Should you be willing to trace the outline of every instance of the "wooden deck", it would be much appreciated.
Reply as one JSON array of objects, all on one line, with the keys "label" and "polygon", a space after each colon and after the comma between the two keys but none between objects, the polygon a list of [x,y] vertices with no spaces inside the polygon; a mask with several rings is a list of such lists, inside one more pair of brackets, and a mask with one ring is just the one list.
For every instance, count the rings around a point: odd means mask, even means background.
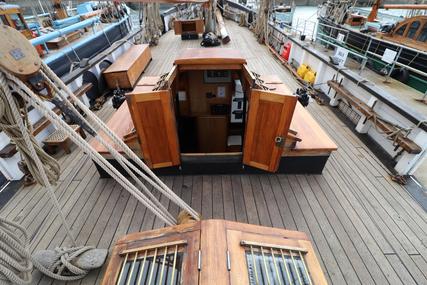
[{"label": "wooden deck", "polygon": [[[161,178],[206,219],[218,218],[304,231],[310,236],[328,280],[333,284],[427,284],[427,214],[410,196],[404,188],[392,182],[386,169],[373,154],[327,106],[319,106],[314,102],[307,108],[335,141],[339,148],[330,158],[322,175],[231,175],[209,176],[170,176]],[[73,146],[73,153],[59,158],[64,171],[56,191],[64,211],[80,244],[94,245],[101,248],[110,248],[119,237],[127,233],[165,226],[111,179],[100,179],[92,162]],[[22,189],[1,209],[0,214],[17,222],[26,227],[31,237],[31,250],[49,248],[68,243],[56,213],[50,212],[51,207],[45,190],[36,186]],[[228,27],[232,41],[228,46],[240,49],[248,61],[251,69],[261,74],[276,74],[293,88],[298,87],[291,77],[269,53],[267,48],[258,44],[250,32],[228,21]],[[145,74],[156,75],[169,70],[177,51],[182,48],[199,46],[199,41],[181,41],[179,37],[170,32],[160,39],[160,45],[152,50],[153,58]],[[104,269],[92,272],[83,280],[68,284],[100,284]],[[63,284],[42,276],[35,271],[33,284]],[[111,107],[107,106],[97,113],[101,118],[106,119],[113,113]],[[178,213],[177,207],[171,205],[167,199],[159,197],[174,215]]]}]

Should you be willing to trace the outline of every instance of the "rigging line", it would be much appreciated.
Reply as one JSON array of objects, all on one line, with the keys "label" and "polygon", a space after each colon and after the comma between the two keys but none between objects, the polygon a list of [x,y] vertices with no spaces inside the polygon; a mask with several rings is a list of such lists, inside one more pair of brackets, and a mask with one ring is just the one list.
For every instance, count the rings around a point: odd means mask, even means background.
[{"label": "rigging line", "polygon": [[70,139],[90,155],[92,159],[102,167],[103,166],[104,170],[117,181],[128,191],[155,214],[169,225],[176,224],[175,220],[169,220],[167,216],[164,216],[164,212],[162,212],[142,193],[119,172],[104,158],[98,153],[93,150],[89,144],[51,110],[44,104],[44,101],[34,94],[29,88],[13,75],[6,73],[16,91],[24,98],[30,101],[34,107],[39,107],[39,109],[46,118],[49,118],[53,125],[66,132]]},{"label": "rigging line", "polygon": [[3,90],[3,94],[7,101],[10,108],[11,108],[12,114],[19,128],[28,150],[31,155],[34,162],[39,171],[41,180],[46,188],[51,199],[51,201],[58,212],[60,217],[62,221],[67,234],[71,240],[74,246],[76,246],[76,240],[68,224],[62,211],[53,189],[51,184],[48,178],[42,163],[38,155],[37,154],[27,129],[24,125],[19,111],[13,98],[12,92],[9,88],[6,77],[3,70],[0,74],[0,86]]},{"label": "rigging line", "polygon": [[[100,136],[97,134],[93,136],[108,150],[119,163],[123,168],[146,193],[154,203],[156,203],[159,208],[168,215],[171,220],[175,219],[160,202],[154,196],[148,189],[136,176],[127,166],[134,165],[121,155],[109,144]],[[136,167],[132,169],[139,174],[144,177],[145,175]],[[88,125],[90,125],[82,115],[81,118],[82,122]],[[73,105],[66,99],[64,99],[70,106]],[[55,91],[58,93],[61,91],[57,90]],[[50,79],[44,78],[48,81]],[[52,81],[49,83],[53,85]],[[76,109],[76,114],[78,113]],[[151,184],[153,183],[148,182]],[[54,87],[56,86],[51,86]]]},{"label": "rigging line", "polygon": [[[199,214],[194,210],[165,184],[162,180],[158,178],[148,166],[113,132],[109,129],[107,125],[89,110],[87,106],[76,97],[69,87],[65,85],[49,67],[42,61],[42,69],[48,77],[53,79],[63,91],[67,93],[80,109],[103,131],[104,131],[115,144],[121,147],[125,154],[141,167],[158,185],[153,186],[160,191],[165,190],[168,199],[170,195],[174,199],[170,199],[187,211],[191,216],[197,220],[200,220]],[[63,93],[59,91],[59,95],[66,99],[66,103],[70,105],[70,108],[76,112],[75,108]],[[140,172],[132,163],[130,167]],[[77,112],[80,117],[81,114]],[[129,161],[125,160],[128,164]]]},{"label": "rigging line", "polygon": [[[64,189],[68,189],[68,188],[71,184],[81,169],[84,164],[89,158],[89,156],[84,153],[83,154],[78,163],[76,165],[74,171],[68,179],[67,183],[63,186],[60,186]],[[44,234],[40,230],[36,230],[34,234],[32,235],[30,239],[32,243],[34,242],[38,235]],[[61,199],[63,195],[65,195],[66,190],[59,195],[58,199]],[[40,224],[41,225],[48,219],[48,215],[47,215]],[[52,213],[51,209],[48,214]],[[40,229],[41,226],[38,228]]]}]

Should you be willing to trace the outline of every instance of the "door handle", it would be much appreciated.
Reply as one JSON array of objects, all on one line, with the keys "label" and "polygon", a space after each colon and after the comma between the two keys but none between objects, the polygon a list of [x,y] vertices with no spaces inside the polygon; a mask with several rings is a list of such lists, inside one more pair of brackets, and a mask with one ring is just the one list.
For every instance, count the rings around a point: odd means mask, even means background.
[{"label": "door handle", "polygon": [[276,136],[275,139],[275,143],[277,147],[281,147],[282,148],[284,147],[284,143],[285,141],[283,137],[281,136]]}]

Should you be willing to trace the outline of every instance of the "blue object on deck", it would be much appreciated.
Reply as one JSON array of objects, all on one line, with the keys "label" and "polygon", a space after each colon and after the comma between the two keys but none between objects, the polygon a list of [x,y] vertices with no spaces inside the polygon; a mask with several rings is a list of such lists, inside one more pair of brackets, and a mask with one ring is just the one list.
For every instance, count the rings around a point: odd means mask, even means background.
[{"label": "blue object on deck", "polygon": [[76,8],[77,14],[84,14],[89,12],[93,12],[92,4],[87,2],[79,4],[78,4]]},{"label": "blue object on deck", "polygon": [[28,28],[32,30],[37,30],[41,27],[40,26],[37,22],[33,22],[31,23],[27,23]]},{"label": "blue object on deck", "polygon": [[[27,15],[29,16],[24,16],[24,19],[27,20],[35,19],[36,17],[33,15]],[[41,13],[43,14],[39,14],[36,16],[41,17],[46,17],[50,15],[49,13]]]},{"label": "blue object on deck", "polygon": [[99,17],[94,17],[89,19],[88,19],[69,26],[62,29],[58,30],[55,31],[30,40],[31,44],[34,46],[46,43],[48,41],[52,40],[61,36],[66,35],[77,30],[93,25],[97,22],[99,21]]},{"label": "blue object on deck", "polygon": [[80,20],[80,15],[76,15],[78,16],[74,16],[62,19],[56,20],[52,22],[52,25],[54,29],[61,29],[79,22]]},{"label": "blue object on deck", "polygon": [[87,37],[80,41],[65,48],[61,49],[61,52],[56,53],[44,59],[45,64],[49,64],[54,61],[63,56],[71,51],[76,50],[80,47],[95,39],[99,36],[103,34],[105,35],[108,32],[117,26],[118,26],[127,21],[128,17],[125,17],[125,18],[116,23],[115,23],[100,31],[92,35]]}]

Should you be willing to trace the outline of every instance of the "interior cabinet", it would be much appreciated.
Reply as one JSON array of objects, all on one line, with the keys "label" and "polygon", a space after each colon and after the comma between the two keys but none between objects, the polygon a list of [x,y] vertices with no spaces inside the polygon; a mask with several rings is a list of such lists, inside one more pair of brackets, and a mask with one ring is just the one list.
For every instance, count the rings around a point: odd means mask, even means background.
[{"label": "interior cabinet", "polygon": [[199,151],[203,153],[222,153],[226,151],[227,142],[228,126],[228,116],[198,116],[197,119],[197,124],[198,146]]}]

